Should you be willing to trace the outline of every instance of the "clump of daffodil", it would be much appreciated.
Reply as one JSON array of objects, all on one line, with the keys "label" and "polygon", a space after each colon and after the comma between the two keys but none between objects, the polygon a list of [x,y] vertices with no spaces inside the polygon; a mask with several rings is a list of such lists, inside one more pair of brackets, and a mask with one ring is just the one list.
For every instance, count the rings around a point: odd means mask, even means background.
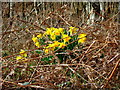
[{"label": "clump of daffodil", "polygon": [[26,51],[25,51],[21,49],[20,53],[19,51],[20,55],[16,57],[16,60],[23,59],[27,57],[27,55]]},{"label": "clump of daffodil", "polygon": [[78,43],[84,43],[86,40],[86,35],[88,34],[82,33],[84,34],[80,34],[79,33],[78,38],[80,38],[78,41]]},{"label": "clump of daffodil", "polygon": [[[38,33],[40,34],[37,34],[36,38],[34,35],[32,39],[34,43],[37,47],[41,47],[40,46],[39,38],[40,39],[43,37],[48,36],[48,40],[50,38],[52,41],[53,42],[49,44],[45,47],[43,48],[45,49],[43,49],[46,54],[47,54],[59,48],[64,48],[66,45],[67,42],[69,44],[70,39],[75,39],[71,37],[67,34],[65,33],[69,33],[65,31],[64,33],[64,28],[58,28],[50,27],[52,28],[47,28],[45,33],[44,34]],[[78,39],[78,43],[84,43],[86,40],[86,34],[82,33],[84,34],[79,34],[78,37],[79,41]],[[77,33],[78,28],[74,27],[70,26],[72,27],[69,27],[70,36],[71,35],[72,35],[76,33]],[[60,43],[59,41],[55,41],[61,39]],[[21,58],[20,56],[19,58]]]},{"label": "clump of daffodil", "polygon": [[77,33],[77,29],[79,29],[74,27],[69,27],[70,29],[69,28],[70,35]]},{"label": "clump of daffodil", "polygon": [[65,44],[67,42],[72,38],[66,34],[62,34],[62,37],[64,41]]}]

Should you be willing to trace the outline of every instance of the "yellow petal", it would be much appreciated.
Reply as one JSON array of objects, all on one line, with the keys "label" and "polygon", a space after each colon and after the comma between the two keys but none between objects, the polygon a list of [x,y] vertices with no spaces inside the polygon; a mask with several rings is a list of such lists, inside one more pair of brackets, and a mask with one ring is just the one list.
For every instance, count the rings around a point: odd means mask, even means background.
[{"label": "yellow petal", "polygon": [[16,60],[22,59],[24,57],[20,56],[18,56],[17,55]]},{"label": "yellow petal", "polygon": [[38,42],[38,38],[34,36],[33,36],[32,40],[34,41],[32,42]]},{"label": "yellow petal", "polygon": [[61,33],[65,30],[62,28],[58,28]]},{"label": "yellow petal", "polygon": [[55,40],[56,38],[56,37],[53,32],[50,37],[51,37],[52,40]]},{"label": "yellow petal", "polygon": [[42,34],[41,33],[37,35],[38,38],[42,38]]},{"label": "yellow petal", "polygon": [[25,52],[25,51],[21,49],[20,54],[24,54]]},{"label": "yellow petal", "polygon": [[25,54],[23,54],[24,57],[28,57],[27,56],[26,52]]},{"label": "yellow petal", "polygon": [[35,45],[39,48],[40,47],[40,43],[38,42],[36,42]]},{"label": "yellow petal", "polygon": [[66,45],[64,43],[60,43],[59,48],[64,48]]},{"label": "yellow petal", "polygon": [[49,51],[49,49],[46,49],[44,51],[47,55]]},{"label": "yellow petal", "polygon": [[58,47],[59,46],[59,42],[57,41],[56,41],[52,44],[54,44],[54,47]]},{"label": "yellow petal", "polygon": [[68,36],[69,35],[63,34],[63,36],[62,36],[65,44],[67,42],[72,38]]},{"label": "yellow petal", "polygon": [[84,34],[79,34],[78,38],[83,38],[88,34],[82,33]]},{"label": "yellow petal", "polygon": [[78,40],[78,43],[84,43],[86,41],[86,37],[83,38]]},{"label": "yellow petal", "polygon": [[47,28],[46,33],[47,35],[51,35],[52,31],[52,29],[51,28]]}]

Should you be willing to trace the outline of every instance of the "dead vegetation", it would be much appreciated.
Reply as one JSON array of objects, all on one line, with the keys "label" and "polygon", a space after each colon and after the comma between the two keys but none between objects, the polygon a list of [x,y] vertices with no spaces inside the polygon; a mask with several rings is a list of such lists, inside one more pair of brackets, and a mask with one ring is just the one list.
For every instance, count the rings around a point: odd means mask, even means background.
[{"label": "dead vegetation", "polygon": [[[14,16],[8,18],[4,17],[8,9],[8,3],[2,3],[3,13],[3,17],[2,50],[2,78],[1,78],[3,89],[21,89],[25,88],[29,89],[34,88],[48,89],[52,88],[53,89],[64,88],[68,89],[93,88],[113,88],[120,89],[120,60],[119,55],[120,57],[119,50],[119,33],[120,23],[117,21],[119,13],[112,8],[114,14],[108,14],[109,16],[103,16],[100,14],[98,15],[100,18],[105,17],[107,18],[103,20],[95,20],[94,23],[87,24],[90,14],[94,13],[94,11],[88,14],[81,10],[80,15],[77,15],[76,11],[70,8],[70,3],[50,3],[52,4],[44,3],[40,4],[48,5],[47,9],[41,8],[44,9],[38,12],[36,11],[39,7],[33,7],[33,3],[24,3],[27,8],[21,9],[23,3],[17,3],[13,4],[16,5],[11,9],[15,12]],[[57,50],[52,53],[46,55],[42,52],[36,52],[43,49],[44,45],[39,48],[35,46],[32,40],[32,36],[39,32],[44,33],[47,27],[55,27],[64,28],[67,30],[69,26],[73,26],[79,28],[79,30],[77,34],[82,33],[87,33],[87,40],[84,44],[80,44],[76,46],[71,50],[66,50],[62,54],[63,60],[58,65],[56,61],[59,61]],[[20,49],[27,50],[28,55],[28,59],[25,61],[20,61],[16,60],[16,57],[19,53]],[[107,11],[110,7],[103,12],[107,15]],[[54,11],[53,9],[54,6]],[[71,42],[72,43],[75,41]],[[53,56],[51,57],[48,56]]]}]

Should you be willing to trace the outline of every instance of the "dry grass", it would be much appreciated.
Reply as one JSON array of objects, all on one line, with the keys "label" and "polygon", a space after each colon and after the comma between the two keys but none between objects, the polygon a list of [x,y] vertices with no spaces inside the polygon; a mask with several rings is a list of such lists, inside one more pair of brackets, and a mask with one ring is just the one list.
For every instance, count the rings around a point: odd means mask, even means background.
[{"label": "dry grass", "polygon": [[[70,9],[68,4],[56,8],[53,12],[50,8],[39,13],[35,13],[35,11],[31,11],[34,9],[27,9],[24,11],[26,15],[24,19],[19,17],[19,12],[21,12],[18,7],[17,12],[13,17],[9,18],[3,18],[3,24],[4,22],[3,29],[2,40],[3,44],[2,71],[2,78],[0,79],[3,83],[3,89],[17,89],[28,88],[26,89],[35,88],[40,88],[42,89],[51,88],[55,89],[62,88],[113,88],[120,89],[120,70],[119,38],[118,39],[119,32],[119,28],[120,24],[116,21],[118,12],[110,17],[103,21],[98,21],[91,25],[87,25],[86,23],[89,18],[89,15],[85,16],[83,11],[79,17],[75,16],[77,14],[70,14]],[[73,50],[64,50],[63,61],[59,64],[57,64],[58,59],[56,51],[52,53],[45,55],[43,52],[39,53],[34,52],[37,50],[42,50],[43,46],[36,48],[31,39],[34,34],[38,32],[45,32],[44,30],[48,27],[61,27],[67,29],[69,26],[73,26],[79,28],[79,32],[76,34],[83,33],[87,33],[87,41],[83,44],[78,45],[73,48]],[[27,50],[29,56],[27,61],[20,61],[16,60],[16,57],[19,53],[20,48],[21,49]],[[49,56],[53,56],[53,58],[43,60],[41,59]],[[81,21],[84,15],[85,20],[82,24]],[[2,9],[5,11],[7,9]],[[9,23],[12,22],[12,25]],[[4,16],[4,11],[3,13]]]}]

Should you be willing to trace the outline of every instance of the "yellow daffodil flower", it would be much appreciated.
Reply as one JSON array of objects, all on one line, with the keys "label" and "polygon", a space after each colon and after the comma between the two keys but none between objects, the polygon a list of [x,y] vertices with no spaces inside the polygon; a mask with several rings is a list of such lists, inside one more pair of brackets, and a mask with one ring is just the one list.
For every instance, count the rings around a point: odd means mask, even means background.
[{"label": "yellow daffodil flower", "polygon": [[53,32],[56,28],[52,27],[49,29]]},{"label": "yellow daffodil flower", "polygon": [[60,33],[59,29],[55,28],[54,31],[55,36],[56,35],[60,35]]},{"label": "yellow daffodil flower", "polygon": [[39,48],[40,47],[40,43],[38,42],[36,42],[35,45]]},{"label": "yellow daffodil flower", "polygon": [[27,57],[27,54],[25,53],[22,55],[25,57]]},{"label": "yellow daffodil flower", "polygon": [[25,52],[25,51],[21,49],[20,54],[24,54]]},{"label": "yellow daffodil flower", "polygon": [[57,41],[56,41],[53,43],[54,47],[58,47],[60,43]]},{"label": "yellow daffodil flower", "polygon": [[69,35],[63,34],[62,37],[64,41],[65,44],[67,42],[72,38],[68,36]]},{"label": "yellow daffodil flower", "polygon": [[65,32],[64,31],[64,29],[62,28],[58,28],[61,33]]},{"label": "yellow daffodil flower", "polygon": [[56,30],[58,31],[53,32],[55,33],[55,35],[59,36],[60,35],[60,31]]},{"label": "yellow daffodil flower", "polygon": [[79,38],[78,43],[84,43],[86,41],[86,37],[84,37],[80,39]]},{"label": "yellow daffodil flower", "polygon": [[23,57],[21,56],[17,56],[16,59],[17,60],[23,59]]},{"label": "yellow daffodil flower", "polygon": [[55,41],[56,37],[53,32],[50,37],[53,41],[54,39]]},{"label": "yellow daffodil flower", "polygon": [[59,43],[59,48],[64,48],[66,45],[63,43]]},{"label": "yellow daffodil flower", "polygon": [[33,35],[33,39],[32,37],[33,42],[38,42],[38,38]]},{"label": "yellow daffodil flower", "polygon": [[50,44],[45,48],[54,47],[54,45],[52,44]]},{"label": "yellow daffodil flower", "polygon": [[42,38],[42,34],[41,33],[37,35],[38,38]]},{"label": "yellow daffodil flower", "polygon": [[46,34],[49,35],[53,32],[52,31],[51,28],[47,28]]},{"label": "yellow daffodil flower", "polygon": [[54,44],[49,44],[46,48],[50,50],[50,51],[54,51],[55,47],[54,48]]},{"label": "yellow daffodil flower", "polygon": [[47,55],[49,53],[49,49],[44,49],[44,51]]},{"label": "yellow daffodil flower", "polygon": [[70,28],[69,32],[70,30],[70,35],[74,34],[75,33],[76,33],[78,28],[72,27],[68,27]]},{"label": "yellow daffodil flower", "polygon": [[86,35],[88,34],[82,33],[84,34],[79,34],[78,38],[80,38],[78,41],[78,43],[84,43],[86,40]]},{"label": "yellow daffodil flower", "polygon": [[84,34],[79,34],[78,38],[83,38],[88,34],[82,33]]},{"label": "yellow daffodil flower", "polygon": [[24,57],[27,57],[27,55],[26,51],[25,51],[21,49],[20,54],[21,55]]},{"label": "yellow daffodil flower", "polygon": [[49,44],[47,47],[45,47],[44,51],[47,55],[50,51],[54,51],[55,47],[54,48],[54,44]]}]

